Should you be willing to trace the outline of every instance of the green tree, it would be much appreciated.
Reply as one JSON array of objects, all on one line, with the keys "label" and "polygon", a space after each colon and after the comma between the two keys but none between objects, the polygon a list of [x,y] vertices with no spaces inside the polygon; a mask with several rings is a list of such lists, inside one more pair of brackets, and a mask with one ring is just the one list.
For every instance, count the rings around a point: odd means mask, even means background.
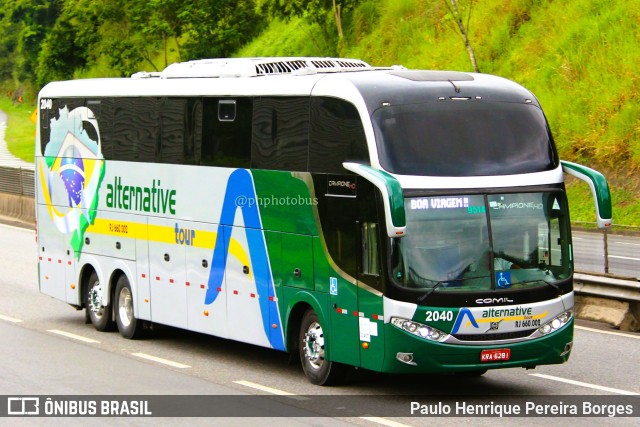
[{"label": "green tree", "polygon": [[207,0],[203,1],[189,0],[183,4],[180,16],[186,22],[185,29],[187,40],[184,46],[185,56],[190,59],[213,57],[230,57],[234,52],[257,36],[267,24],[257,12],[254,0]]},{"label": "green tree", "polygon": [[[453,30],[460,35],[467,51],[472,65],[475,72],[480,72],[477,63],[474,51],[469,38],[469,25],[474,2],[474,0],[468,0],[467,5],[463,7],[457,0],[442,0],[450,13],[446,17],[456,22],[453,26]],[[462,20],[465,19],[464,12],[466,7],[467,16],[466,14],[466,23]]]},{"label": "green tree", "polygon": [[12,8],[15,3],[11,0],[0,0],[0,81],[2,83],[11,81],[13,77],[14,66],[16,59],[16,47],[18,42],[17,31],[18,24],[12,21]]},{"label": "green tree", "polygon": [[35,82],[37,59],[41,48],[41,44],[46,35],[57,19],[61,11],[63,0],[3,0],[2,5],[4,26],[5,31],[12,31],[15,35],[9,35],[9,44],[4,46],[13,50],[13,78],[21,82]]},{"label": "green tree", "polygon": [[60,15],[42,42],[38,56],[36,69],[37,85],[42,86],[49,81],[69,79],[73,77],[75,71],[86,67],[90,60],[92,47],[100,42],[96,29],[99,25],[99,19],[96,10],[86,7],[95,5],[86,0],[66,0]]}]

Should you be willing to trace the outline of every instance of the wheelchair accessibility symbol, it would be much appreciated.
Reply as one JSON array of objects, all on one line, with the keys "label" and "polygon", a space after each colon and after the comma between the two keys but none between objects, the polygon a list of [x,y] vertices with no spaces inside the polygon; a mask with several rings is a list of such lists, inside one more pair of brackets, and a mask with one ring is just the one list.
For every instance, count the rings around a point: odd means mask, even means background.
[{"label": "wheelchair accessibility symbol", "polygon": [[512,283],[511,278],[511,273],[509,272],[496,272],[496,287],[499,289],[503,289],[510,288]]},{"label": "wheelchair accessibility symbol", "polygon": [[333,277],[330,277],[330,294],[333,295],[338,295],[338,285],[337,278]]}]

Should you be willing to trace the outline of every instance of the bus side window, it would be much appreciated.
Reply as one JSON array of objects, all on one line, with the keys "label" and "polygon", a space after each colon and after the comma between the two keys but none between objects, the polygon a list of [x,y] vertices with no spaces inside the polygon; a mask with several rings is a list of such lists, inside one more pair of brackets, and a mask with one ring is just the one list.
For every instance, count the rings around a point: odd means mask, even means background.
[{"label": "bus side window", "polygon": [[112,129],[113,153],[113,160],[148,162],[156,162],[159,152],[159,125],[160,119],[159,108],[160,98],[114,98]]},{"label": "bus side window", "polygon": [[370,182],[360,179],[358,182],[358,218],[360,225],[359,229],[360,251],[358,262],[358,280],[363,282],[368,285],[377,290],[382,291],[382,245],[380,221],[379,220],[380,215],[378,207],[381,198],[379,194],[379,190],[373,186]]},{"label": "bus side window", "polygon": [[307,171],[308,161],[309,97],[287,97],[277,98],[256,98],[254,106],[251,160],[251,168],[292,171]]},{"label": "bus side window", "polygon": [[185,130],[185,113],[187,109],[187,100],[184,98],[165,98],[162,103],[162,122],[161,151],[160,156],[161,162],[165,163],[180,164],[184,162]]},{"label": "bus side window", "polygon": [[202,112],[202,104],[200,98],[165,98],[162,103],[162,126],[161,149],[160,158],[163,163],[184,164],[197,164],[199,156],[202,134],[202,122],[201,118]]},{"label": "bus side window", "polygon": [[[57,99],[52,99],[50,104],[51,108],[44,109],[40,108],[40,135],[42,154],[44,154],[47,145],[50,141],[51,137],[51,130],[50,128],[52,120],[60,120],[60,110],[66,108],[70,112],[76,108],[84,105],[84,99],[80,98],[59,98]],[[48,153],[48,155],[62,155],[64,153]]]},{"label": "bus side window", "polygon": [[[114,147],[112,133],[113,111],[113,98],[104,98],[100,99],[88,99],[85,106],[90,109],[99,127],[100,136],[101,152],[104,158],[109,160],[114,158]],[[92,126],[84,125],[85,129],[93,140],[97,141],[97,135],[93,136],[95,130]]]},{"label": "bus side window", "polygon": [[231,99],[211,98],[204,98],[203,104],[201,164],[206,165],[239,168],[246,168],[250,167],[251,145],[251,127],[253,112],[253,100],[249,98],[235,98]]},{"label": "bus side window", "polygon": [[359,114],[355,106],[346,101],[335,98],[323,97],[311,97],[311,118],[309,144],[309,172],[344,173],[343,162],[356,162],[366,164],[370,164],[366,138]]},{"label": "bus side window", "polygon": [[364,222],[361,227],[362,250],[361,257],[361,266],[360,271],[362,274],[379,276],[380,272],[379,237],[379,229],[377,223],[369,222]]}]

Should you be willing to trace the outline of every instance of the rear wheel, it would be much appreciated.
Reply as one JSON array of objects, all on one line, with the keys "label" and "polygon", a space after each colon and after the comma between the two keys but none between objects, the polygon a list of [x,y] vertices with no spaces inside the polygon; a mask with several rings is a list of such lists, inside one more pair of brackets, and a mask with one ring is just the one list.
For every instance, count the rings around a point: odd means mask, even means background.
[{"label": "rear wheel", "polygon": [[104,292],[108,289],[101,283],[96,273],[93,271],[89,279],[86,295],[86,299],[85,303],[87,316],[97,331],[109,331],[114,329],[114,323],[111,317],[111,305],[103,306],[102,304]]},{"label": "rear wheel", "polygon": [[133,339],[140,337],[142,333],[142,321],[138,320],[134,315],[132,294],[130,285],[127,278],[123,275],[118,280],[116,286],[115,300],[116,306],[116,320],[119,332],[124,338]]},{"label": "rear wheel", "polygon": [[299,340],[299,351],[303,369],[305,374],[311,383],[318,385],[328,385],[335,384],[343,380],[345,373],[345,366],[336,362],[332,362],[325,359],[326,338],[321,324],[314,310],[308,309],[302,319]]}]

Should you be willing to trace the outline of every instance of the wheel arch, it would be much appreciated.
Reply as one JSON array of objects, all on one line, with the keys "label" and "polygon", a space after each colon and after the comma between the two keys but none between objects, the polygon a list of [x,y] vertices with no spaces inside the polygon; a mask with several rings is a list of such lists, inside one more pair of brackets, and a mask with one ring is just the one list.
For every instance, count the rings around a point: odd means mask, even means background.
[{"label": "wheel arch", "polygon": [[286,351],[293,354],[298,350],[298,338],[302,319],[305,313],[309,309],[313,309],[321,322],[327,329],[329,326],[329,318],[324,308],[325,304],[318,300],[317,296],[307,292],[298,292],[290,301],[288,310],[286,323],[287,327],[285,340],[286,344]]}]

